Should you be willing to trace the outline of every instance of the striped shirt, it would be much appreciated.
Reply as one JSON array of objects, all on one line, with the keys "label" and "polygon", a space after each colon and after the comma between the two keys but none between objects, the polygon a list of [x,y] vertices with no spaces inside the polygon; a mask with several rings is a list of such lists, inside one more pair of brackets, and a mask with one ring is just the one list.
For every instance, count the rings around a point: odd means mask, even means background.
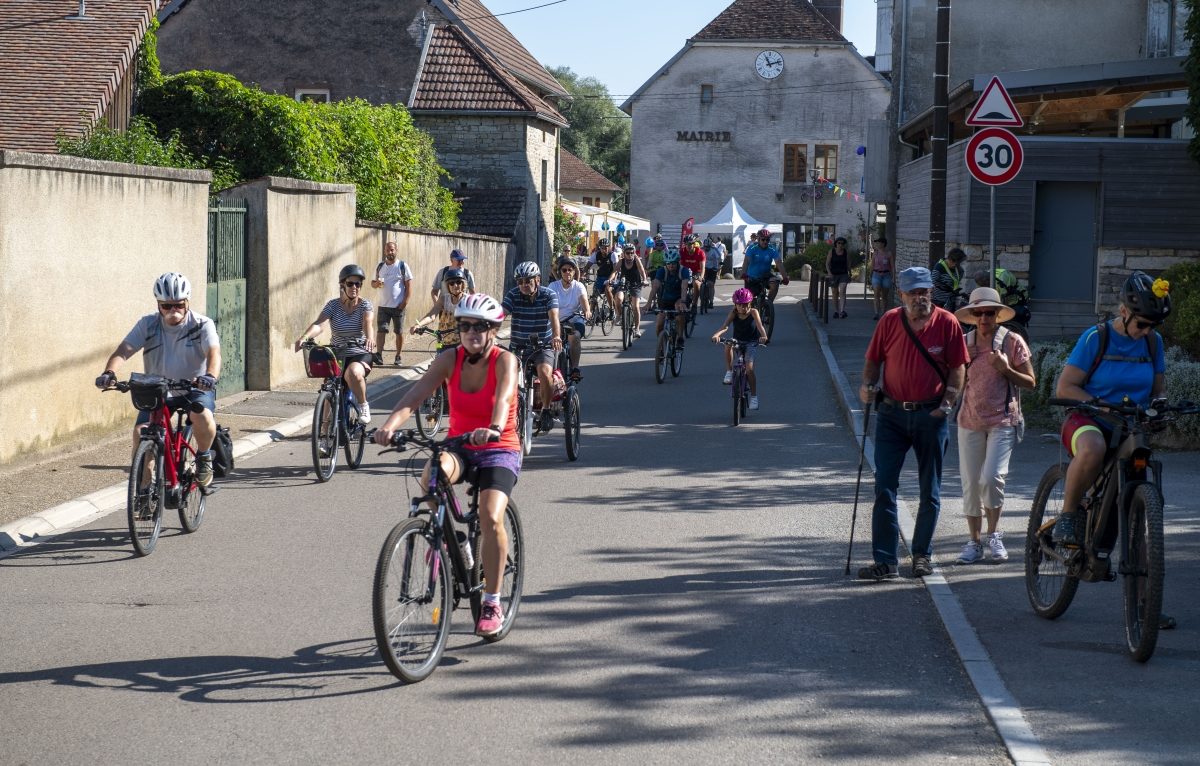
[{"label": "striped shirt", "polygon": [[535,336],[545,342],[549,342],[553,334],[549,316],[550,309],[559,309],[558,299],[554,292],[545,286],[539,286],[537,292],[530,296],[522,294],[519,287],[512,288],[505,296],[501,305],[511,317],[511,339],[513,343],[520,344]]},{"label": "striped shirt", "polygon": [[370,301],[366,299],[361,299],[353,311],[348,314],[344,309],[339,299],[330,299],[323,308],[318,321],[328,319],[330,322],[334,345],[346,344],[348,352],[357,353],[367,353],[365,346],[366,338],[363,318],[365,314],[373,311],[373,307]]},{"label": "striped shirt", "polygon": [[952,267],[947,260],[941,259],[931,270],[931,277],[933,286],[931,300],[937,306],[953,311],[957,309],[958,298],[956,294],[959,289],[963,274],[962,266]]}]

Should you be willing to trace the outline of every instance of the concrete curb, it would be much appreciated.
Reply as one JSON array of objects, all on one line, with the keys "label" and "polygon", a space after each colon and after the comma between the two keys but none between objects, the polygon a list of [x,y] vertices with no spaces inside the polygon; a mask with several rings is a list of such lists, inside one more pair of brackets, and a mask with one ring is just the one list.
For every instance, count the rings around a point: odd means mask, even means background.
[{"label": "concrete curb", "polygon": [[[127,499],[127,483],[121,482],[10,523],[0,526],[0,559],[20,549],[36,545],[50,538],[89,523],[124,507]],[[304,430],[312,424],[312,412],[305,412],[276,424],[273,428],[240,438],[234,444],[234,459],[258,451]],[[418,376],[429,366],[427,361],[412,368],[387,377],[368,387],[370,398],[385,396]]]},{"label": "concrete curb", "polygon": [[[961,661],[998,733],[1016,766],[1049,766],[1051,762],[1025,718],[1018,703],[1006,686],[954,593],[939,568],[935,566],[934,574],[923,579],[924,584]],[[856,440],[864,439],[864,412],[858,398],[838,364],[830,346],[828,336],[809,305],[802,303],[802,313],[825,360],[836,392],[838,404],[845,414]],[[902,538],[906,546],[911,538],[915,523],[915,516],[909,503],[901,499],[898,510]],[[874,473],[873,440],[867,437],[865,448],[865,458]]]}]

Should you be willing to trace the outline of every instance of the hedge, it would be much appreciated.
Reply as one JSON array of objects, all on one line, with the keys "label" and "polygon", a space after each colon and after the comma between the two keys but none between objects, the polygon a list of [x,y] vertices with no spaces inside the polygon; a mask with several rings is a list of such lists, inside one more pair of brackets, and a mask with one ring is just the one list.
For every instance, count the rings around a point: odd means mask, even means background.
[{"label": "hedge", "polygon": [[450,230],[457,228],[458,203],[439,180],[448,174],[438,164],[431,137],[414,126],[406,109],[400,105],[373,106],[357,98],[330,104],[303,102],[243,85],[231,75],[208,71],[190,71],[164,78],[161,87],[148,89],[142,96],[141,110],[163,132],[178,136],[183,148],[208,166],[226,161],[240,180],[275,174],[325,183],[348,183],[356,185],[359,218],[419,228]]},{"label": "hedge", "polygon": [[1191,261],[1177,264],[1164,271],[1160,276],[1170,283],[1170,294],[1172,302],[1172,311],[1162,329],[1164,336],[1172,343],[1181,347],[1195,358],[1200,359],[1200,262]]}]

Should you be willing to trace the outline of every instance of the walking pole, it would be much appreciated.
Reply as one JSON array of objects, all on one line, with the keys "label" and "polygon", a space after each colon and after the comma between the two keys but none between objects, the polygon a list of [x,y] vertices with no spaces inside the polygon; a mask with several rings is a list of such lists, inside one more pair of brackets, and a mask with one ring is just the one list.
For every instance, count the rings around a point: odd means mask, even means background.
[{"label": "walking pole", "polygon": [[865,406],[863,424],[863,433],[858,470],[852,515],[852,520],[848,550],[844,574],[849,575],[851,562],[857,514],[857,510],[865,455],[865,444],[869,428],[871,409],[875,401],[876,391],[875,387],[868,387],[869,399]]}]

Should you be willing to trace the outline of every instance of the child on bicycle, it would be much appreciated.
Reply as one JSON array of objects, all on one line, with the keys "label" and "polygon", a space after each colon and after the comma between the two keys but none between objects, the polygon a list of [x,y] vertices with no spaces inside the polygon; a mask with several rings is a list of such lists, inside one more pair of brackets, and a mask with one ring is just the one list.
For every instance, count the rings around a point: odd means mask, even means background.
[{"label": "child on bicycle", "polygon": [[430,310],[410,328],[410,334],[417,334],[420,329],[437,319],[439,336],[437,347],[437,352],[458,346],[459,342],[454,311],[467,290],[467,280],[464,270],[456,268],[449,268],[444,270],[442,290]]},{"label": "child on bicycle", "polygon": [[[732,336],[734,340],[750,344],[757,343],[764,345],[769,341],[758,310],[751,307],[753,296],[750,290],[743,287],[735,291],[732,296],[734,305],[720,328],[711,338],[714,343],[719,342],[726,330],[732,327]],[[751,395],[749,409],[754,410],[759,409],[754,362],[756,347],[751,345],[745,349],[747,376]],[[722,383],[728,385],[732,383],[732,371],[734,348],[726,345],[725,350],[726,371]]]}]

